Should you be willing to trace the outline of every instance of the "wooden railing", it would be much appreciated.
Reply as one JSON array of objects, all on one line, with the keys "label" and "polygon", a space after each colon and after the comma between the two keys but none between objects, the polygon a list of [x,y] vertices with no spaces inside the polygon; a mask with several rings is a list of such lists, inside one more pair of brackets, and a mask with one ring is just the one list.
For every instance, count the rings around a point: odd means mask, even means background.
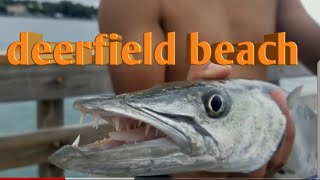
[{"label": "wooden railing", "polygon": [[[35,164],[39,164],[39,177],[60,177],[64,175],[62,170],[47,162],[48,156],[61,147],[66,144],[70,144],[80,133],[81,137],[81,143],[89,143],[106,136],[110,126],[106,124],[103,125],[97,130],[89,125],[81,125],[64,127],[64,112],[63,101],[65,97],[81,96],[106,93],[110,93],[112,88],[109,81],[107,67],[105,66],[59,66],[55,65],[45,66],[13,66],[9,64],[5,55],[0,55],[0,102],[6,102],[30,100],[37,100],[37,125],[39,130],[32,132],[0,136],[0,170],[25,166]],[[11,113],[18,113],[13,109]],[[1,121],[7,121],[0,117]],[[24,123],[22,118],[21,123]]]}]

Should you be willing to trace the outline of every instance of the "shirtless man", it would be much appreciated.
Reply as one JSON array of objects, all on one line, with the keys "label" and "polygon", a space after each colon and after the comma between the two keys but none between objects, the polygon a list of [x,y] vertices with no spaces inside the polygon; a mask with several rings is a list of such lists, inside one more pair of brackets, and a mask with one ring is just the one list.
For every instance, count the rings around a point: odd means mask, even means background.
[{"label": "shirtless man", "polygon": [[[123,42],[130,41],[135,41],[141,44],[143,32],[153,32],[153,47],[160,42],[165,40],[166,32],[176,32],[176,66],[161,66],[154,63],[150,66],[139,65],[131,66],[123,65],[110,67],[110,74],[116,94],[149,88],[157,84],[169,81],[179,81],[189,79],[216,79],[229,77],[234,78],[244,78],[266,80],[267,67],[263,66],[232,66],[232,72],[230,66],[220,66],[211,64],[204,66],[190,66],[186,60],[186,37],[189,32],[199,32],[199,41],[204,40],[211,44],[219,41],[240,42],[244,41],[263,42],[263,35],[279,32],[286,32],[287,41],[291,40],[297,43],[299,52],[299,57],[307,67],[315,73],[317,62],[320,58],[320,28],[307,14],[299,0],[267,0],[263,1],[243,0],[199,0],[195,1],[189,0],[141,0],[137,1],[117,0],[102,0],[100,5],[99,22],[101,33],[110,33],[115,32],[123,36]],[[270,177],[286,163],[291,149],[294,137],[294,126],[288,115],[289,122],[287,127],[286,136],[283,145],[275,156],[267,165],[252,173],[246,174],[224,173],[211,173],[199,172],[184,174],[193,177]],[[286,111],[284,98],[281,94],[275,93],[276,100],[285,113]],[[179,178],[184,175],[175,175]],[[134,56],[138,59],[143,57]]]}]

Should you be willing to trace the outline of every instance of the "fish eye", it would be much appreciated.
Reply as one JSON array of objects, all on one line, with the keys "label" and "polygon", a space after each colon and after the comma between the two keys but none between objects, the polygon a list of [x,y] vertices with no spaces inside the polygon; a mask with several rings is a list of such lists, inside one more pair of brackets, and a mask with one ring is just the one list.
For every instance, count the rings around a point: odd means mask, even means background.
[{"label": "fish eye", "polygon": [[223,112],[225,108],[225,104],[224,99],[221,95],[215,94],[211,96],[208,102],[208,109],[210,114],[214,116],[218,116],[219,115]]}]

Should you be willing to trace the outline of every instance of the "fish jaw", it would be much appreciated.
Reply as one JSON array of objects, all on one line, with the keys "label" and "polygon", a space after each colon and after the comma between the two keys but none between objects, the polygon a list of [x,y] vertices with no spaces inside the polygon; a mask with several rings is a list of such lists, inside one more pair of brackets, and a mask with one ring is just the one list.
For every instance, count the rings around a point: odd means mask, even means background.
[{"label": "fish jaw", "polygon": [[[92,144],[79,147],[70,145],[65,146],[49,157],[49,161],[61,168],[75,170],[92,174],[108,175],[114,177],[126,175],[130,176],[149,175],[154,175],[178,173],[186,171],[202,170],[208,167],[210,161],[211,164],[214,158],[204,158],[195,147],[193,142],[185,134],[184,129],[178,129],[182,125],[177,121],[175,121],[165,116],[146,108],[136,108],[120,97],[107,98],[102,101],[101,97],[75,101],[74,108],[84,113],[88,113],[97,114],[104,119],[113,123],[108,117],[115,117],[135,119],[151,126],[161,131],[161,132],[167,136],[142,142],[128,144],[124,144],[110,148],[97,143],[97,148],[90,148],[96,146]],[[188,126],[190,132],[193,128],[193,126],[185,124],[184,127]],[[203,148],[202,144],[198,144],[198,148]]]},{"label": "fish jaw", "polygon": [[123,177],[146,176],[181,173],[184,172],[201,171],[205,170],[209,167],[219,168],[219,164],[213,164],[212,162],[216,160],[209,156],[200,156],[192,157],[180,152],[179,147],[166,139],[150,141],[146,143],[128,145],[124,148],[121,147],[110,150],[90,151],[85,151],[81,148],[68,145],[65,146],[49,157],[49,161],[59,167],[66,169],[74,170],[86,173],[98,175],[105,175],[109,177]]},{"label": "fish jaw", "polygon": [[48,158],[50,162],[62,168],[66,169],[75,170],[91,174],[107,175],[112,177],[123,176],[149,175],[165,174],[167,171],[168,164],[172,163],[174,160],[178,162],[183,160],[186,156],[184,154],[179,152],[179,147],[168,139],[162,138],[162,139],[150,141],[143,143],[127,145],[107,150],[85,150],[82,148],[69,145],[65,146]]},{"label": "fish jaw", "polygon": [[77,101],[74,105],[75,109],[79,110],[79,111],[88,113],[97,114],[102,117],[106,120],[112,123],[108,118],[113,117],[128,118],[133,120],[137,120],[154,127],[170,137],[175,142],[186,152],[190,152],[189,142],[187,137],[185,137],[177,127],[178,126],[170,125],[167,121],[163,121],[163,119],[156,118],[146,113],[143,109],[134,107],[121,98],[115,97],[104,101],[104,103],[100,105],[100,98],[94,99],[85,100],[81,100]]}]

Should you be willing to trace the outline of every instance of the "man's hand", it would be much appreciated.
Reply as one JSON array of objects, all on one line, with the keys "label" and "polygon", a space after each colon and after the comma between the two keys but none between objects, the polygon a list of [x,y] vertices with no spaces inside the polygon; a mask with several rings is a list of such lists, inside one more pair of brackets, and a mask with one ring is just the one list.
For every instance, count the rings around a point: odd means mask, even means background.
[{"label": "man's hand", "polygon": [[201,79],[214,80],[224,79],[231,75],[231,66],[225,66],[217,65],[212,63],[208,63],[208,64],[200,66],[192,65],[189,70],[187,80],[197,80]]},{"label": "man's hand", "polygon": [[[284,94],[281,89],[277,89],[272,92],[271,95],[276,102],[283,113],[286,116],[287,120],[286,132],[285,132],[283,141],[281,146],[273,157],[266,165],[255,171],[247,174],[241,173],[217,173],[201,172],[184,174],[189,177],[215,177],[234,178],[238,177],[245,178],[256,178],[273,177],[276,172],[281,169],[282,166],[285,165],[289,157],[293,145],[295,134],[295,130],[293,120],[291,115],[287,107],[286,98]],[[223,66],[210,63],[206,65],[200,66],[191,66],[188,76],[187,80],[201,80],[199,79],[215,80],[224,79],[230,76],[232,70],[230,66]],[[178,174],[176,177],[180,177]]]}]

